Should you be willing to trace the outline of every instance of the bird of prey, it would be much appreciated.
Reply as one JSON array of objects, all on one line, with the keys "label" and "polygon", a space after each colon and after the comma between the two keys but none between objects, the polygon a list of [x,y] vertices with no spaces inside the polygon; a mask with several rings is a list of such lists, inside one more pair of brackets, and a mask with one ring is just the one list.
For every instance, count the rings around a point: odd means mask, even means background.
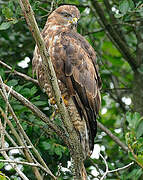
[{"label": "bird of prey", "polygon": [[[78,21],[80,17],[80,13],[76,6],[70,5],[62,5],[52,12],[49,16],[46,23],[44,28],[41,33],[44,39],[46,47],[54,67],[59,84],[60,89],[66,104],[67,108],[70,107],[69,110],[73,117],[73,124],[76,130],[79,134],[81,143],[84,147],[85,151],[92,151],[94,146],[94,139],[96,135],[97,130],[97,126],[96,119],[99,112],[101,102],[100,93],[101,85],[101,81],[100,76],[98,70],[98,66],[96,62],[96,54],[94,50],[85,38],[78,33],[76,27]],[[37,45],[35,48],[33,60],[33,69],[36,73],[40,86],[45,89],[50,98],[52,95],[51,89],[48,81],[43,74],[46,74],[42,60],[39,53]],[[72,100],[73,104],[70,106]]]}]

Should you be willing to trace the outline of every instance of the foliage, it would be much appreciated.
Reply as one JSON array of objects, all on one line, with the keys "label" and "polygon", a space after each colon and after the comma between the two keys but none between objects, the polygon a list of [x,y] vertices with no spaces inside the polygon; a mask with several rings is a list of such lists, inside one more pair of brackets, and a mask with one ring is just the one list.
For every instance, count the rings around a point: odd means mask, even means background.
[{"label": "foliage", "polygon": [[135,113],[133,114],[129,112],[126,114],[126,118],[129,124],[128,127],[129,125],[129,132],[126,133],[126,142],[130,150],[129,155],[129,157],[133,160],[135,160],[142,168],[143,166],[143,139],[142,135],[143,133],[142,129],[143,125],[143,118],[141,117],[140,117],[139,113]]},{"label": "foliage", "polygon": [[[118,172],[119,173],[109,173],[107,179],[135,180],[143,178],[143,174],[142,170],[143,164],[143,137],[142,139],[143,131],[142,132],[143,122],[142,114],[135,111],[133,101],[130,103],[127,102],[132,99],[134,84],[134,73],[132,68],[125,58],[120,50],[107,36],[107,30],[102,27],[93,5],[93,1],[83,0],[65,0],[61,1],[55,0],[53,9],[62,4],[75,4],[79,9],[81,13],[81,20],[79,21],[78,32],[85,36],[97,53],[97,60],[100,67],[100,73],[103,81],[102,92],[102,107],[99,120],[114,134],[123,142],[127,144],[129,148],[129,153],[124,152],[110,137],[98,129],[98,134],[95,143],[100,145],[100,147],[104,147],[102,152],[107,158],[108,165],[111,170],[124,166],[132,161],[138,162],[129,168]],[[28,57],[32,60],[35,43],[28,29],[19,5],[17,0],[1,0],[0,3],[1,8],[0,13],[0,60],[12,66],[13,70],[8,73],[8,69],[0,65],[0,74],[7,85],[12,86],[14,90],[21,94],[34,104],[48,116],[51,117],[54,108],[49,104],[47,96],[43,93],[39,87],[12,73],[15,69],[32,77],[32,66],[31,60],[28,64],[28,67],[22,68],[17,64]],[[67,166],[70,159],[69,152],[67,148],[55,133],[47,133],[42,129],[48,129],[48,127],[27,108],[14,98],[11,95],[10,102],[24,129],[54,175],[59,175],[59,179],[71,179],[71,169]],[[142,22],[143,12],[143,5],[141,0],[130,0],[110,1],[111,10],[109,10],[105,4],[105,0],[99,0],[98,2],[102,7],[107,21],[121,37],[123,42],[126,42],[132,54],[136,56],[138,44],[137,34],[135,32],[138,27],[138,23]],[[51,7],[51,1],[37,1],[31,0],[30,2],[34,11],[40,29],[42,29],[44,25]],[[88,159],[85,163],[90,179],[95,179],[90,166],[99,167],[97,168],[105,172],[105,163],[100,159]],[[15,174],[15,171],[6,171],[2,163],[0,163],[0,171],[10,177]],[[34,176],[31,172],[31,168],[24,166],[24,171],[29,179],[34,180]],[[0,97],[0,105],[4,110],[6,105],[1,96]],[[142,64],[138,66],[138,72],[142,74],[143,70]],[[57,116],[56,122],[60,124],[59,118]],[[13,120],[11,121],[16,129],[17,127]],[[6,131],[10,131],[8,127]],[[65,170],[61,169],[65,166]],[[11,145],[8,139],[7,142]],[[99,173],[98,178],[101,177]]]}]

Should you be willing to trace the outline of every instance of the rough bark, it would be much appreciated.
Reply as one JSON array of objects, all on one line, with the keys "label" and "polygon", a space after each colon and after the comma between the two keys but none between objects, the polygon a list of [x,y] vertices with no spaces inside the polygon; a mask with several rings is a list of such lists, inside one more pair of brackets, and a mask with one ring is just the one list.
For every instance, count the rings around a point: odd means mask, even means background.
[{"label": "rough bark", "polygon": [[135,31],[137,40],[136,57],[135,61],[137,65],[137,67],[138,67],[136,72],[134,72],[133,90],[133,95],[132,99],[133,103],[133,107],[134,111],[139,112],[142,116],[143,114],[143,22],[141,21],[139,22],[137,22],[136,25]]},{"label": "rough bark", "polygon": [[134,111],[139,112],[141,116],[142,114],[143,116],[143,74],[142,74],[138,72],[137,72],[135,73],[134,74],[133,89],[133,95],[132,99],[133,103],[133,107]]}]

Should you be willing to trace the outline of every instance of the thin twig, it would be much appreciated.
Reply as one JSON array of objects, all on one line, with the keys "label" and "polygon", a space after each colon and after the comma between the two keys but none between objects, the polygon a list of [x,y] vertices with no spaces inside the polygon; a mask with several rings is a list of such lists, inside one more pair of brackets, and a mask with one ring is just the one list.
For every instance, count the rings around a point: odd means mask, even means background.
[{"label": "thin twig", "polygon": [[99,122],[97,122],[97,126],[102,130],[114,140],[124,151],[128,152],[128,148],[125,144],[121,142],[119,138],[117,137],[108,129],[102,124]]},{"label": "thin twig", "polygon": [[[6,138],[7,137],[12,144],[16,147],[18,147],[18,145],[16,143],[11,137],[5,129]],[[21,150],[23,149],[19,149],[20,153],[23,155],[24,155],[23,151]]]},{"label": "thin twig", "polygon": [[129,64],[134,72],[135,70],[136,72],[137,67],[135,59],[135,55],[133,55],[131,51],[130,50],[130,49],[125,41],[122,40],[120,36],[108,21],[106,17],[105,18],[105,14],[101,6],[97,0],[93,0],[92,3],[92,4],[94,8],[94,9],[92,8],[95,13],[95,9],[96,11],[99,17],[100,17],[100,21],[99,22],[102,27],[106,29],[105,32],[107,32],[107,35],[109,38],[114,44],[117,48],[122,54],[125,59]]},{"label": "thin twig", "polygon": [[134,152],[134,151],[131,146],[132,145],[128,144],[129,149],[133,156],[137,164],[142,168],[143,168],[143,164],[140,162],[138,157]]},{"label": "thin twig", "polygon": [[34,79],[29,76],[27,76],[27,75],[17,71],[13,69],[13,68],[2,61],[0,59],[0,64],[10,70],[11,70],[11,73],[13,73],[25,79],[26,80],[30,81],[37,85],[38,85],[38,81]]},{"label": "thin twig", "polygon": [[[0,108],[1,113],[4,118],[5,122],[7,122],[9,126],[13,132],[16,136],[14,137],[17,137],[18,140],[21,145],[25,145],[25,139],[24,141],[23,136],[19,137],[19,135],[17,134],[20,134],[21,136],[21,131],[19,130],[21,130],[18,123],[18,119],[15,119],[16,117],[16,115],[15,115],[13,110],[8,101],[8,94],[6,94],[6,89],[5,91],[1,92],[3,91],[0,91],[2,94],[2,96],[6,103],[8,108],[12,114],[13,118],[14,118],[16,122],[18,127],[19,133],[16,132],[16,131],[12,124],[9,120],[6,113],[3,112],[2,108]],[[31,158],[29,149],[25,146],[24,153],[27,159],[30,163],[33,163],[33,159]],[[39,172],[38,168],[34,167],[32,168],[36,178],[39,180],[42,180],[42,177]],[[1,151],[1,154],[6,158],[4,159],[9,159],[5,151]],[[3,87],[4,90],[5,87],[3,85],[3,83],[1,79],[0,80],[0,81]],[[2,146],[2,149],[4,149],[4,146]],[[10,90],[11,92],[11,87]]]},{"label": "thin twig", "polygon": [[99,154],[100,156],[104,161],[106,168],[106,170],[104,174],[101,178],[100,180],[103,180],[106,176],[108,173],[108,169],[109,171],[108,165],[106,159],[101,155],[103,154]]},{"label": "thin twig", "polygon": [[0,162],[9,163],[21,164],[31,166],[40,167],[39,164],[32,163],[19,161],[11,160],[12,159],[6,160],[1,160],[0,158]]},{"label": "thin twig", "polygon": [[[62,129],[55,124],[53,124],[47,116],[34,105],[24,97],[20,94],[18,93],[14,90],[11,91],[12,96],[13,96],[23,104],[27,107],[38,117],[44,122],[48,125],[48,126],[53,132],[57,133],[57,135],[61,137],[66,144],[68,143],[68,139],[66,135],[62,130]],[[4,85],[7,91],[9,91],[9,89],[10,87],[5,84]]]},{"label": "thin twig", "polygon": [[[0,149],[0,153],[2,151],[7,151],[15,149],[24,149],[26,147],[24,146],[20,146],[16,147],[12,147]],[[28,148],[32,148],[32,146],[27,146]]]},{"label": "thin twig", "polygon": [[99,28],[101,29],[98,29],[94,31],[90,32],[86,32],[83,34],[84,36],[92,34],[101,32],[105,30],[104,28]]},{"label": "thin twig", "polygon": [[8,179],[9,180],[10,180],[10,178],[1,172],[0,171],[0,175],[3,176],[3,177]]},{"label": "thin twig", "polygon": [[123,167],[112,170],[109,170],[107,161],[106,160],[102,155],[101,153],[100,156],[103,160],[105,164],[106,168],[106,170],[102,177],[101,176],[100,180],[104,180],[104,178],[108,175],[106,174],[111,173],[123,170],[129,167],[135,163],[133,162],[132,162],[127,165],[123,166]]},{"label": "thin twig", "polygon": [[[18,168],[16,164],[14,164],[10,163],[10,165],[14,168],[12,169],[16,169],[15,170],[18,174],[23,180],[29,180],[23,172]],[[7,160],[2,160],[5,161],[10,161],[10,159],[6,152],[4,151],[1,152],[2,156]],[[6,148],[5,147],[4,139],[1,139],[1,144],[2,142],[1,146],[2,144],[2,148]],[[0,124],[1,130],[2,132],[4,128],[0,120]]]},{"label": "thin twig", "polygon": [[[41,169],[45,169],[47,173],[51,175],[54,178],[52,179],[56,179],[56,178],[52,173],[43,160],[36,149],[34,147],[32,143],[26,134],[21,125],[10,104],[9,103],[8,101],[7,103],[9,110],[11,113],[17,125],[21,139],[19,136],[18,139],[20,139],[20,143],[22,143],[22,145],[25,145],[25,150],[26,148],[25,154],[29,162],[33,163],[33,160],[35,160],[37,164],[38,163],[37,161],[32,154],[27,147],[27,145],[24,139],[25,138],[27,142],[31,145],[34,152],[36,152],[36,153],[38,156],[41,162],[41,165],[42,163],[44,167]],[[37,179],[41,180],[42,178],[37,168],[33,168],[33,170]],[[13,130],[13,128],[10,121],[9,122],[8,117],[7,119],[5,114],[5,118],[12,128]],[[1,83],[2,87],[5,88],[4,84],[3,83],[2,81]],[[5,95],[4,100],[7,101],[7,97]],[[2,111],[1,107],[0,110]],[[12,93],[12,90],[11,91]]]},{"label": "thin twig", "polygon": [[127,168],[134,164],[134,162],[132,162],[127,165],[123,167],[115,169],[116,170],[112,170],[108,171],[108,173],[112,173],[115,172],[126,169]]}]

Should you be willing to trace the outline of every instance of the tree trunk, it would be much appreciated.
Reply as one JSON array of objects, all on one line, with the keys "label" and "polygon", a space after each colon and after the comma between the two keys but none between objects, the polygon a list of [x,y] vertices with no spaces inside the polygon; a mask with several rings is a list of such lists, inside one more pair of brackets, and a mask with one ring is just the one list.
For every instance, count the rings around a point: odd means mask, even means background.
[{"label": "tree trunk", "polygon": [[143,74],[138,72],[135,72],[134,74],[133,89],[133,95],[132,99],[133,103],[133,107],[134,111],[139,112],[143,117]]}]

